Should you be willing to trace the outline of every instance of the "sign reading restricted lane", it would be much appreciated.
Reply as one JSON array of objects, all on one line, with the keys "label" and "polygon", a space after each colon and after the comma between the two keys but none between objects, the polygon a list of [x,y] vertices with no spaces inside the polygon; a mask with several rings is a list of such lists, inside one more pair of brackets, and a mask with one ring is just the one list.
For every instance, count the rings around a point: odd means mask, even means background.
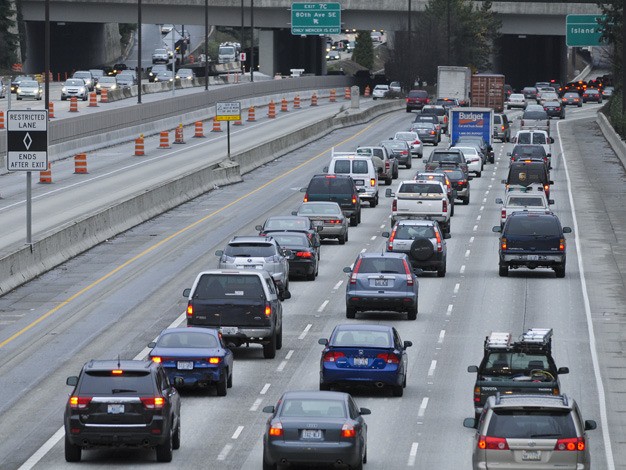
[{"label": "sign reading restricted lane", "polygon": [[292,3],[291,8],[291,31],[293,35],[309,35],[332,34],[341,34],[341,7],[340,3]]},{"label": "sign reading restricted lane", "polygon": [[48,165],[48,112],[44,110],[8,110],[7,115],[7,171],[43,171],[47,169]]}]

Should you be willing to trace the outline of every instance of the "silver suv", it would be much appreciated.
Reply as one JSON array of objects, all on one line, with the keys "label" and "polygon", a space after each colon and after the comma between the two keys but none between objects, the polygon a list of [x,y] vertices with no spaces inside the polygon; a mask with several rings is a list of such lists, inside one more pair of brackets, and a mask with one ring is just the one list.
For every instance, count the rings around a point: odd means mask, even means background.
[{"label": "silver suv", "polygon": [[464,426],[476,429],[473,453],[473,470],[497,467],[511,470],[546,469],[567,469],[588,470],[591,462],[586,431],[596,429],[596,422],[592,420],[583,421],[580,411],[574,400],[564,395],[514,395],[502,396],[498,394],[489,398],[479,419],[469,418],[464,419]]},{"label": "silver suv", "polygon": [[214,253],[220,257],[218,264],[218,268],[223,269],[259,269],[266,270],[272,277],[275,281],[281,295],[288,291],[289,283],[289,267],[288,258],[293,255],[290,250],[286,250],[280,247],[276,241],[270,236],[235,236],[228,244],[224,250],[219,250]]}]

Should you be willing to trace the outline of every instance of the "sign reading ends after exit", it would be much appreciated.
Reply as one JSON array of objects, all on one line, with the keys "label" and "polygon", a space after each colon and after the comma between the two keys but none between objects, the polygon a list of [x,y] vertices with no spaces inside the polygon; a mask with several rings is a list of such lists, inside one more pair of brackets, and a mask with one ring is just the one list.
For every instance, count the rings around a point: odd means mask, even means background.
[{"label": "sign reading ends after exit", "polygon": [[48,165],[48,114],[46,110],[8,110],[7,115],[7,157],[6,162],[8,171],[43,171],[47,169]]},{"label": "sign reading ends after exit", "polygon": [[341,34],[341,7],[340,3],[292,3],[291,8],[291,31],[293,35],[316,35]]}]

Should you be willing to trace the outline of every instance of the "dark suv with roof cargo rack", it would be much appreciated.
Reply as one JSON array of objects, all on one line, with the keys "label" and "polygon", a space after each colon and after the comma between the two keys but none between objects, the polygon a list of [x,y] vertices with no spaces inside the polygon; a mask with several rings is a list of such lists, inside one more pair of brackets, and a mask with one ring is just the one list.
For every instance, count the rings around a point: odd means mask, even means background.
[{"label": "dark suv with roof cargo rack", "polygon": [[305,193],[303,202],[325,201],[329,201],[338,203],[345,217],[350,219],[350,226],[357,226],[361,221],[361,204],[359,193],[364,193],[366,189],[357,187],[353,179],[349,175],[331,174],[319,174],[313,176],[307,187],[300,190]]}]

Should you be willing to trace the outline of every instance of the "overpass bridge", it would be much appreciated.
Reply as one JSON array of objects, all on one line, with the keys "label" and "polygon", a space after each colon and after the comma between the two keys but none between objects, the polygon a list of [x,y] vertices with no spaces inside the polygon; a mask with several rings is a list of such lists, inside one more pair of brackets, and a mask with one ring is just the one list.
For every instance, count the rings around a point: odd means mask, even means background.
[{"label": "overpass bridge", "polygon": [[[532,73],[536,70],[541,74],[537,79],[564,77],[567,64],[567,48],[565,44],[565,18],[567,14],[596,14],[600,12],[594,0],[560,1],[543,2],[524,0],[510,1],[493,1],[493,8],[502,22],[499,55],[495,59],[495,71],[519,77],[527,82],[534,81]],[[324,41],[318,37],[306,37],[292,36],[290,32],[291,0],[210,0],[208,10],[209,24],[218,26],[251,27],[251,3],[254,2],[253,21],[259,43],[259,69],[270,76],[276,72],[288,74],[290,68],[301,68],[316,74],[325,74]],[[94,66],[94,44],[103,44],[104,24],[137,22],[138,0],[50,0],[51,38],[52,64],[63,60],[65,44],[57,44],[57,37],[69,37],[68,30],[78,29],[80,36],[74,39],[83,45],[83,53],[73,48],[75,66]],[[365,30],[406,31],[408,22],[408,2],[411,1],[413,24],[417,24],[417,18],[427,5],[429,0],[337,0],[342,6],[341,20],[343,30]],[[204,25],[205,0],[142,0],[142,20],[144,24],[171,24]],[[27,24],[28,50],[32,53],[27,64],[35,70],[41,70],[43,62],[42,40],[44,12],[44,0],[21,0],[22,15]]]}]

